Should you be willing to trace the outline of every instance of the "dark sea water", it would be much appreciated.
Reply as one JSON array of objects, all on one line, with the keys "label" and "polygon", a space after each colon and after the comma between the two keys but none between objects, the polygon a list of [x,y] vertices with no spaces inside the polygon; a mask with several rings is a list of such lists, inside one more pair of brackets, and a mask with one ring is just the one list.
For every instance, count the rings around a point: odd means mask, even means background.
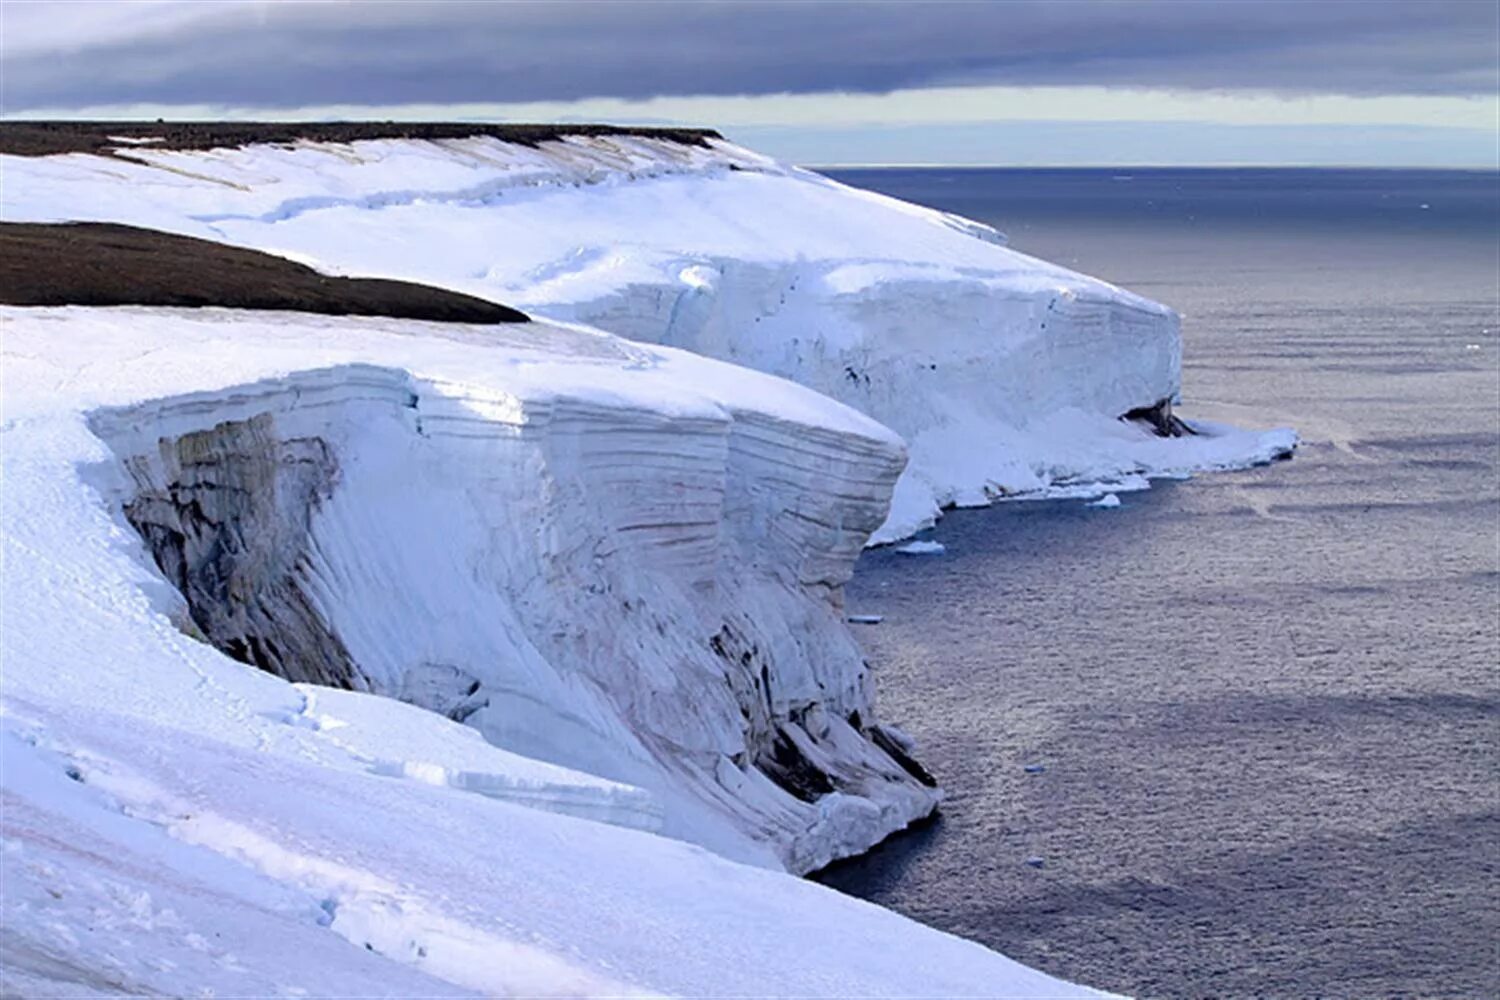
[{"label": "dark sea water", "polygon": [[1500,997],[1500,179],[1493,173],[1265,170],[890,170],[837,172],[840,179],[993,223],[1021,250],[1100,276],[1175,306],[1184,314],[1186,413],[1252,425],[1293,424],[1306,440],[1293,462],[1124,493],[1119,510],[1086,509],[1079,501],[1018,503],[949,515],[932,534],[948,548],[939,558],[868,552],[849,590],[850,610],[887,616],[859,633],[877,670],[882,715],[911,731],[950,795],[940,820],[821,876],[828,883],[1072,980],[1145,997]]}]

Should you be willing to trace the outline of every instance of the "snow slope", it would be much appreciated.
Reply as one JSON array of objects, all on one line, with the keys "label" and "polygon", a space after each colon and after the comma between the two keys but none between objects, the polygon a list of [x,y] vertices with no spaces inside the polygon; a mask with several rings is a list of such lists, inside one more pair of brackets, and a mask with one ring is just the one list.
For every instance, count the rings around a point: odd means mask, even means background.
[{"label": "snow slope", "polygon": [[[24,703],[3,718],[7,794],[1,859],[5,872],[0,987],[7,995],[336,996],[944,996],[1079,997],[1093,994],[1026,969],[993,952],[789,875],[738,865],[676,841],[427,785],[398,782],[323,760],[306,730],[219,714],[226,732],[213,737],[145,724],[137,718],[56,703],[41,712]],[[277,701],[275,685],[247,683],[248,667],[216,671],[216,694],[238,696],[251,709]]]},{"label": "snow slope", "polygon": [[133,223],[287,254],[333,272],[420,280],[514,304],[535,313],[590,323],[633,339],[673,345],[794,379],[871,415],[905,437],[912,456],[878,540],[894,540],[930,522],[940,506],[981,504],[997,497],[1140,486],[1145,476],[1260,463],[1295,446],[1290,430],[1258,434],[1204,425],[1202,437],[1161,442],[1115,418],[1179,396],[1181,343],[1177,316],[1163,305],[1005,248],[1000,235],[979,224],[847,187],[715,139],[706,148],[632,136],[594,136],[519,146],[488,137],[432,141],[386,140],[186,151],[133,147],[128,160],[88,155],[1,159],[4,216],[16,220],[92,219]]}]

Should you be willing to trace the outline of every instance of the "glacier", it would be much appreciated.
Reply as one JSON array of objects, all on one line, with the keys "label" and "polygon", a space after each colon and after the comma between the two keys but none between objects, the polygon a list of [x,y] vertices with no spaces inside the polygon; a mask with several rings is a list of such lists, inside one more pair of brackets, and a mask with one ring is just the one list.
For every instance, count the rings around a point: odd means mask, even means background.
[{"label": "glacier", "polygon": [[1012,251],[986,226],[846,187],[722,141],[592,133],[523,144],[492,137],[305,142],[179,151],[135,142],[117,155],[0,156],[0,214],[8,221],[113,221],[263,250],[336,274],[417,281],[523,307],[537,322],[488,326],[210,308],[0,307],[0,627],[4,991],[36,996],[94,994],[655,996],[660,995],[1095,996],[982,948],[793,877],[869,847],[938,808],[943,796],[908,736],[879,720],[872,671],[849,628],[842,588],[864,546],[906,538],[953,504],[1143,488],[1151,477],[1270,461],[1296,444],[1291,431],[1250,432],[1190,420],[1191,436],[1161,436],[1181,392],[1178,318],[1162,305]]},{"label": "glacier", "polygon": [[18,994],[453,995],[912,995],[1077,997],[1095,994],[787,873],[866,846],[937,804],[904,735],[877,723],[866,668],[843,620],[839,587],[883,510],[904,455],[898,438],[868,418],[791,383],[671,349],[639,346],[596,331],[547,323],[483,326],[211,309],[4,307],[0,580],[3,749],[4,989]]},{"label": "glacier", "polygon": [[1000,498],[1089,494],[1144,487],[1150,478],[1258,464],[1290,453],[1297,439],[1289,429],[1254,432],[1199,422],[1194,436],[1166,440],[1119,417],[1180,402],[1181,336],[1177,314],[1156,302],[1007,248],[1003,235],[981,224],[846,186],[718,139],[692,143],[624,134],[571,136],[527,146],[494,137],[306,142],[201,150],[131,147],[115,156],[4,157],[0,212],[13,221],[93,220],[129,223],[292,256],[330,273],[415,280],[516,305],[536,315],[586,323],[635,340],[676,346],[792,379],[864,412],[902,435],[911,450],[887,519],[871,536],[874,542],[895,541],[929,525],[945,506],[980,506]]}]

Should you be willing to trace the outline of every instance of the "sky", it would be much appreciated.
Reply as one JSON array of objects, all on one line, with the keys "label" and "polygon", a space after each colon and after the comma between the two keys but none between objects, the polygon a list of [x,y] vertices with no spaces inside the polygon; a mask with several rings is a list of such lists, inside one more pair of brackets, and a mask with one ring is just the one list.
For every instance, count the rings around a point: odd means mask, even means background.
[{"label": "sky", "polygon": [[0,112],[6,117],[514,120],[703,125],[765,152],[806,164],[1281,164],[1500,167],[1500,3],[1495,0],[984,0],[965,2],[562,0],[527,2],[140,0],[131,2],[0,0]]}]

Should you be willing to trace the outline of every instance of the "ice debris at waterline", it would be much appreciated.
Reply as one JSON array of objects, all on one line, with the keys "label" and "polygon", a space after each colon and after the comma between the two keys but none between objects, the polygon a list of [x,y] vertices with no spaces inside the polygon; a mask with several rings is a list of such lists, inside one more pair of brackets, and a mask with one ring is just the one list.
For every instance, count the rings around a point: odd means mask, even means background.
[{"label": "ice debris at waterline", "polygon": [[[438,140],[397,137],[331,143],[329,136],[381,134],[376,124],[342,134],[309,124],[304,141],[244,145],[255,133],[225,134],[226,148],[167,149],[168,142],[120,147],[111,155],[1,156],[0,211],[12,221],[101,220],[135,224],[297,256],[330,273],[419,280],[514,305],[534,315],[583,321],[634,339],[673,345],[791,378],[867,413],[904,436],[912,455],[874,542],[903,538],[930,524],[943,505],[975,506],[1004,497],[1066,495],[1073,485],[1257,464],[1291,452],[1297,438],[1287,428],[1261,433],[1190,421],[1196,435],[1168,438],[1119,417],[1166,408],[1180,396],[1181,344],[1178,316],[1162,304],[1006,248],[1002,235],[978,223],[852,188],[754,153],[710,134],[542,134],[507,142],[504,133],[458,138],[447,124]],[[198,134],[185,144],[199,148],[213,140]],[[421,125],[383,126],[420,135]]]},{"label": "ice debris at waterline", "polygon": [[899,546],[894,549],[895,552],[906,555],[941,555],[947,550],[942,543],[926,540],[915,540]]},{"label": "ice debris at waterline", "polygon": [[744,865],[649,831],[695,840],[727,856],[803,869],[861,848],[933,807],[939,796],[904,735],[876,721],[867,671],[842,619],[841,588],[901,469],[900,441],[870,419],[794,385],[679,352],[544,323],[499,328],[222,309],[0,309],[6,332],[0,509],[3,687],[5,958],[0,983],[7,994],[459,995],[1088,995],[992,952],[774,870]]},{"label": "ice debris at waterline", "polygon": [[1108,493],[1098,499],[1086,504],[1086,506],[1096,508],[1111,509],[1120,507],[1122,504],[1120,497],[1114,493]]}]

